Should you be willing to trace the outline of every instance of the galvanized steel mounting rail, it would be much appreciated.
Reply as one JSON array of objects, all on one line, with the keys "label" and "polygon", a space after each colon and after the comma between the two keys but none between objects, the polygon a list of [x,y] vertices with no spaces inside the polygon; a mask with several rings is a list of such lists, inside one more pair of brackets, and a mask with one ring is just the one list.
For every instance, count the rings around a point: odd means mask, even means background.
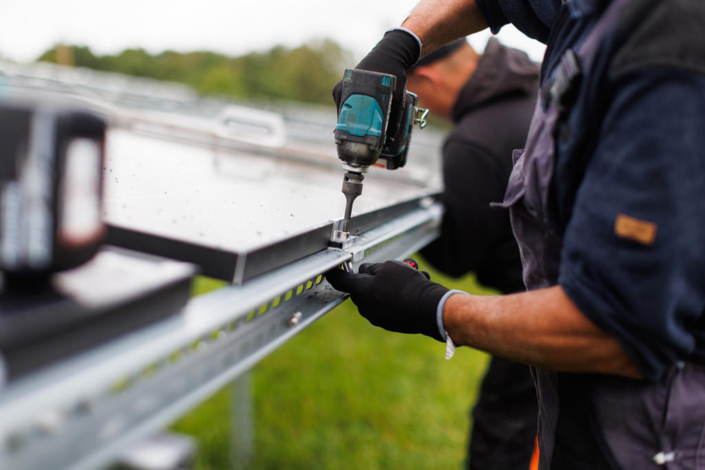
[{"label": "galvanized steel mounting rail", "polygon": [[180,314],[30,376],[0,392],[0,469],[95,469],[110,464],[124,449],[164,427],[215,392],[345,299],[345,295],[332,289],[323,277],[325,272],[349,260],[357,264],[407,256],[430,242],[437,236],[443,209],[430,199],[415,209],[359,236],[347,250],[329,249],[237,286],[227,287],[193,299]]}]

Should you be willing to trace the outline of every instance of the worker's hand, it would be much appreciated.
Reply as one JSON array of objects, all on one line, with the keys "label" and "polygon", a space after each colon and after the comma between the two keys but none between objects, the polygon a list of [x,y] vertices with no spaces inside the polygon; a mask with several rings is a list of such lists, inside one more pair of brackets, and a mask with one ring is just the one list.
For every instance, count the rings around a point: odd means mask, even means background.
[{"label": "worker's hand", "polygon": [[[363,70],[394,75],[396,79],[396,86],[393,97],[387,133],[387,138],[394,138],[401,126],[406,96],[406,71],[419,60],[421,51],[419,40],[412,34],[403,30],[391,30],[385,34],[382,39],[355,68]],[[339,111],[341,105],[340,101],[342,92],[342,80],[333,88],[333,97]]]},{"label": "worker's hand", "polygon": [[390,331],[414,334],[424,334],[440,341],[444,341],[437,324],[437,306],[448,289],[429,280],[428,275],[398,261],[389,261],[379,264],[364,264],[360,266],[358,275],[338,269],[330,270],[325,276],[335,289],[350,293],[352,300],[357,306],[361,315],[365,317],[372,324]]}]

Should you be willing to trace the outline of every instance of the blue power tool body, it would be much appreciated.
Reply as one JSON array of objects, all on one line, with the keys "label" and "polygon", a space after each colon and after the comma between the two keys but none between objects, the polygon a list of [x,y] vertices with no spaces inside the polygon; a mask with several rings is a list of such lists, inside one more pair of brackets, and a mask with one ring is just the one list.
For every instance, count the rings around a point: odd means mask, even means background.
[{"label": "blue power tool body", "polygon": [[[406,164],[413,125],[418,122],[423,129],[427,111],[417,109],[417,96],[407,91],[400,128],[395,138],[388,138],[387,133],[393,95],[396,84],[396,76],[355,69],[347,69],[344,74],[338,121],[334,134],[339,159],[343,162],[345,172],[342,191],[346,198],[346,206],[342,226],[333,233],[333,241],[339,244],[349,237],[349,224],[353,202],[362,192],[363,175],[372,164],[382,166],[390,170],[401,168]],[[384,165],[377,164],[378,160],[384,160]]]}]

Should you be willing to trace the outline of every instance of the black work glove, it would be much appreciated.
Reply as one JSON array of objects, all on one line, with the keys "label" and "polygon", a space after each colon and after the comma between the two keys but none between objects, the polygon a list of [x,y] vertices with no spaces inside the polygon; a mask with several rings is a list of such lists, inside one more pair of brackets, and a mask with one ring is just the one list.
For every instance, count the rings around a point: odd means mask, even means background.
[{"label": "black work glove", "polygon": [[[421,52],[419,43],[416,37],[403,30],[391,30],[385,34],[382,39],[355,68],[363,70],[394,75],[396,79],[396,87],[394,91],[387,133],[387,138],[394,139],[401,125],[406,97],[406,71],[418,61]],[[341,105],[340,101],[342,92],[342,80],[333,88],[333,95],[338,111]]]},{"label": "black work glove", "polygon": [[398,261],[389,261],[379,264],[361,264],[358,274],[349,273],[337,268],[326,273],[326,278],[335,289],[349,293],[353,301],[357,306],[361,315],[374,325],[390,331],[414,334],[423,334],[445,343],[437,324],[437,308],[443,296],[448,292],[447,288],[431,281],[421,272]]}]

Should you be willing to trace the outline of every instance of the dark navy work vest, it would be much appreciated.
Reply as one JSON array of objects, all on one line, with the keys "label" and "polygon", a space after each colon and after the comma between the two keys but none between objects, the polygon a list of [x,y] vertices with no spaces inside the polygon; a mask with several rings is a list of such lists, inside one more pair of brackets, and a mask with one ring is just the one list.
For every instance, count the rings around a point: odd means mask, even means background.
[{"label": "dark navy work vest", "polygon": [[[705,368],[695,364],[679,363],[670,370],[665,380],[657,383],[595,374],[567,374],[534,369],[540,408],[539,431],[540,470],[620,470],[665,469],[672,470],[705,469]],[[571,109],[571,103],[579,89],[580,77],[590,74],[593,63],[606,32],[615,27],[620,9],[631,0],[613,0],[579,46],[566,51],[540,93],[525,149],[514,153],[514,164],[504,201],[496,206],[510,209],[512,226],[521,251],[525,286],[531,290],[557,285],[562,243],[562,230],[551,188],[555,161],[556,141]]]}]

